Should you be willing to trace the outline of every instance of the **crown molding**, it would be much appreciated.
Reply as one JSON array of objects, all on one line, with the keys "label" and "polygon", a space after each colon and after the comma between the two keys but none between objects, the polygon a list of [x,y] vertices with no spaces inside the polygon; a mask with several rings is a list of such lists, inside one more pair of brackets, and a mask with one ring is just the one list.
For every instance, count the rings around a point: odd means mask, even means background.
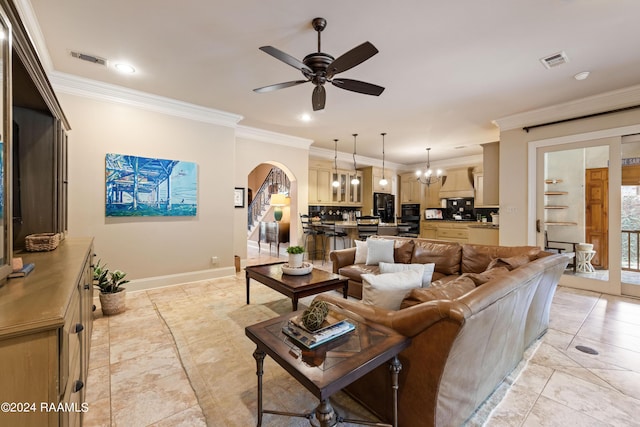
[{"label": "crown molding", "polygon": [[502,131],[530,126],[547,122],[573,118],[614,109],[622,108],[640,104],[640,85],[624,88],[555,105],[512,115],[492,121]]},{"label": "crown molding", "polygon": [[97,100],[118,103],[138,108],[207,123],[236,128],[238,122],[244,118],[242,116],[225,112],[143,92],[59,72],[52,72],[49,76],[55,91]]},{"label": "crown molding", "polygon": [[308,150],[311,145],[314,141],[309,139],[292,136],[275,132],[244,126],[237,126],[236,131],[236,139],[242,138],[254,141],[269,143],[287,146],[295,148]]}]

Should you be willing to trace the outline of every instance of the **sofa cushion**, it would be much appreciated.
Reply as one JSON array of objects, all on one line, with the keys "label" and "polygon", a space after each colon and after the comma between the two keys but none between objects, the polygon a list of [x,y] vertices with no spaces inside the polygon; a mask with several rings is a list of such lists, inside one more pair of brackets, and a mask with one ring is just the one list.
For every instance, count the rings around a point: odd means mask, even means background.
[{"label": "sofa cushion", "polygon": [[411,306],[430,301],[443,299],[452,300],[457,298],[465,294],[474,289],[476,286],[474,282],[470,277],[461,276],[441,286],[432,286],[428,288],[424,288],[412,289],[402,301],[400,305],[400,309],[406,308]]},{"label": "sofa cushion", "polygon": [[411,263],[414,247],[414,241],[409,239],[405,240],[398,239],[394,239],[394,262],[407,264]]},{"label": "sofa cushion", "polygon": [[381,262],[387,262],[394,263],[394,243],[392,240],[369,238],[366,242],[367,250],[366,265],[377,265]]},{"label": "sofa cushion", "polygon": [[382,274],[387,273],[391,273],[409,270],[414,270],[419,271],[423,273],[422,280],[422,287],[426,287],[430,286],[435,264],[431,263],[427,264],[414,264],[392,263],[381,262],[379,265],[380,273]]},{"label": "sofa cushion", "polygon": [[540,247],[532,246],[515,246],[511,247],[486,245],[462,244],[461,273],[480,273],[486,270],[489,264],[493,259],[500,258],[508,258],[519,255],[528,255],[530,260],[536,259],[541,251]]},{"label": "sofa cushion", "polygon": [[461,276],[467,277],[474,281],[475,285],[479,286],[497,277],[507,274],[510,270],[506,267],[496,267],[481,273],[465,273]]},{"label": "sofa cushion", "polygon": [[526,264],[530,262],[529,256],[525,255],[520,255],[506,258],[502,257],[498,258],[492,260],[487,267],[487,270],[489,270],[501,267],[506,268],[510,271],[521,266]]},{"label": "sofa cushion", "polygon": [[459,274],[462,251],[462,247],[456,243],[439,243],[434,241],[430,241],[418,239],[414,243],[414,249],[411,263],[419,263],[423,264],[432,263],[436,263],[435,271],[444,275]]},{"label": "sofa cushion", "polygon": [[370,274],[363,274],[362,277],[363,282],[362,303],[391,310],[398,310],[403,299],[407,295],[408,291],[414,288],[420,288],[422,283],[422,272],[417,270],[408,270],[399,272],[380,274],[376,275]]},{"label": "sofa cushion", "polygon": [[367,241],[354,240],[355,246],[356,248],[354,264],[365,264],[367,259],[368,251]]},{"label": "sofa cushion", "polygon": [[368,266],[365,264],[353,264],[339,269],[338,274],[345,276],[354,281],[358,282],[362,282],[361,274],[379,274],[379,266]]}]

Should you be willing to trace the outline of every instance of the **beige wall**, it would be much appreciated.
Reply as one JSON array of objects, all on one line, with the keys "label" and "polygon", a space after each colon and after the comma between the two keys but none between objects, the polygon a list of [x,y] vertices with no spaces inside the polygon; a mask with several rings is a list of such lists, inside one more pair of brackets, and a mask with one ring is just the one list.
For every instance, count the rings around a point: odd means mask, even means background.
[{"label": "beige wall", "polygon": [[[98,100],[62,93],[58,96],[72,126],[69,136],[69,235],[74,236],[94,236],[96,255],[111,267],[126,271],[131,279],[155,278],[162,276],[161,284],[181,283],[188,280],[229,274],[233,271],[234,239],[239,230],[229,226],[234,223],[233,190],[235,183],[235,170],[234,129],[131,107],[123,104]],[[198,166],[198,211],[195,217],[105,218],[105,156],[106,152],[195,162]],[[218,256],[219,265],[212,265],[211,256]]]}]

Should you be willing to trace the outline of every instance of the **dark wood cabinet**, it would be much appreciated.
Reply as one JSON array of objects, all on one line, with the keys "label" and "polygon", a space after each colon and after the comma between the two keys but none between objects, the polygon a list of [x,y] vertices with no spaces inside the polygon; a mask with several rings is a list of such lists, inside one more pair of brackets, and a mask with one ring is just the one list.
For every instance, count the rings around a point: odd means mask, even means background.
[{"label": "dark wood cabinet", "polygon": [[288,222],[265,222],[263,221],[259,223],[259,237],[258,239],[259,251],[261,246],[261,242],[269,243],[270,250],[272,244],[276,244],[277,252],[279,255],[279,247],[280,243],[289,243],[289,229],[290,227]]}]

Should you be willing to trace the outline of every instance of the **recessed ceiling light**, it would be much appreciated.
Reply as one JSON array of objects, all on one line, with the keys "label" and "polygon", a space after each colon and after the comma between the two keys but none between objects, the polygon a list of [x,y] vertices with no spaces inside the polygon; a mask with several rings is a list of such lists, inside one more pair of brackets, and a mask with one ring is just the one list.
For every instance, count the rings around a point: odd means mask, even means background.
[{"label": "recessed ceiling light", "polygon": [[310,122],[311,120],[311,115],[307,113],[304,113],[299,116],[300,120],[304,122]]},{"label": "recessed ceiling light", "polygon": [[132,66],[128,64],[120,63],[116,63],[114,66],[117,70],[123,73],[127,73],[130,74],[135,72],[135,68]]},{"label": "recessed ceiling light", "polygon": [[579,81],[584,80],[590,75],[590,72],[588,71],[582,71],[584,72],[577,73],[574,77],[575,79]]}]

